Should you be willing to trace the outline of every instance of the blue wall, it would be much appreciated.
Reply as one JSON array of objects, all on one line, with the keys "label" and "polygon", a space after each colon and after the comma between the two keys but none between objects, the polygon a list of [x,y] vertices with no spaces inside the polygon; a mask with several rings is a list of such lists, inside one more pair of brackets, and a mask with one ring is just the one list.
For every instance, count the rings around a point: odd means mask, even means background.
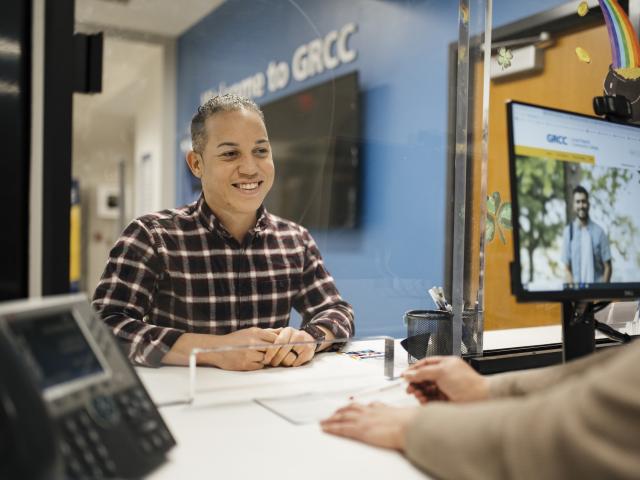
[{"label": "blue wall", "polygon": [[[200,102],[201,93],[223,82],[229,85],[266,68],[269,60],[289,61],[296,47],[351,22],[358,23],[358,32],[351,37],[350,46],[358,51],[357,60],[302,82],[291,80],[286,88],[257,99],[260,104],[357,69],[359,73],[364,115],[362,124],[363,204],[361,227],[355,231],[312,231],[344,297],[355,306],[359,335],[387,334],[403,336],[402,313],[408,309],[431,307],[425,292],[430,286],[442,284],[444,277],[447,114],[448,45],[457,38],[457,2],[437,0],[400,0],[386,1],[364,0],[297,0],[300,11],[289,1],[229,0],[181,36],[178,42],[177,124],[179,140],[187,139],[190,118]],[[512,2],[502,0],[494,5],[496,26],[553,6],[560,2]],[[188,176],[181,151],[177,163],[177,189],[179,202],[190,201]]]}]

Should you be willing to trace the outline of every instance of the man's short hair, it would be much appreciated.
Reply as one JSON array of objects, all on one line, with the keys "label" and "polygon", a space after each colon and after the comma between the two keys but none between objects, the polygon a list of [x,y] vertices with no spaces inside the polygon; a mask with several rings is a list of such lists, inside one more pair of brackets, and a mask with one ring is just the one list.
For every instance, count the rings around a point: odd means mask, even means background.
[{"label": "man's short hair", "polygon": [[206,120],[217,113],[235,111],[246,109],[257,113],[264,122],[264,116],[258,105],[250,99],[234,94],[226,94],[219,96],[215,96],[199,107],[191,121],[191,129],[192,146],[193,150],[202,154],[207,142],[207,134],[205,126]]},{"label": "man's short hair", "polygon": [[581,185],[577,185],[573,190],[572,192],[572,196],[575,196],[576,193],[584,194],[587,198],[587,202],[589,199],[589,194],[587,190],[583,187]]}]

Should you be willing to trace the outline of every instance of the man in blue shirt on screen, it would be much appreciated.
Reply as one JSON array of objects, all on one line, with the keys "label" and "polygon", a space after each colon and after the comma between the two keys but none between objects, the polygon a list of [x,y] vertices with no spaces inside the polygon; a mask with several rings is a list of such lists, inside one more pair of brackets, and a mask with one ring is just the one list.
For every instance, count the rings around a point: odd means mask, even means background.
[{"label": "man in blue shirt on screen", "polygon": [[572,193],[573,203],[573,209],[576,216],[573,222],[565,227],[563,235],[562,260],[566,268],[567,283],[589,284],[594,283],[606,283],[610,281],[612,272],[611,257],[609,242],[606,232],[597,224],[589,218],[589,194],[585,188],[579,185],[574,188]]}]

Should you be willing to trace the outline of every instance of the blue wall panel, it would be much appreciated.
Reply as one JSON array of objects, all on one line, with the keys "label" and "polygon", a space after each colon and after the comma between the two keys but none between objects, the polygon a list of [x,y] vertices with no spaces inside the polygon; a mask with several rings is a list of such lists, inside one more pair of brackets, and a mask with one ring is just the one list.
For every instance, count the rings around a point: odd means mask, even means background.
[{"label": "blue wall panel", "polygon": [[[229,85],[265,69],[270,60],[289,61],[296,47],[351,22],[357,23],[358,31],[351,37],[350,46],[359,52],[356,60],[302,82],[291,80],[286,88],[257,99],[258,103],[264,103],[356,69],[360,75],[362,118],[363,204],[360,229],[350,231],[312,231],[344,297],[355,306],[358,334],[376,334],[405,335],[401,316],[406,309],[431,307],[425,292],[428,287],[443,283],[444,276],[447,115],[448,45],[457,38],[457,2],[437,0],[311,0],[285,1],[229,0],[182,35],[178,42],[177,124],[179,140],[188,145],[188,123],[200,101],[201,93],[223,82]],[[557,4],[551,1],[532,3],[499,1],[496,5],[496,22],[504,23]],[[182,152],[177,153],[177,194],[181,204],[191,200],[188,175]]]}]

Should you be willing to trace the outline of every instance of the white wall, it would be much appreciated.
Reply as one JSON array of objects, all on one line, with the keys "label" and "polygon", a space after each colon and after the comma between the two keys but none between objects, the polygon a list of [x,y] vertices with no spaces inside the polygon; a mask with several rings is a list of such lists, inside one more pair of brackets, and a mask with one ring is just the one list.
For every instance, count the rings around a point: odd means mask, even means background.
[{"label": "white wall", "polygon": [[[119,220],[98,217],[97,194],[98,188],[103,185],[118,185],[119,161],[125,161],[125,177],[130,191],[133,176],[134,130],[134,118],[126,116],[101,114],[78,117],[74,121],[73,158],[73,176],[80,181],[80,197],[82,212],[82,277],[81,288],[91,296],[103,271],[108,254],[120,232]],[[125,204],[131,206],[131,200],[125,197]],[[128,208],[128,217],[132,216],[132,209]]]},{"label": "white wall", "polygon": [[119,162],[124,160],[126,167],[125,224],[135,217],[153,211],[175,206],[174,166],[175,151],[175,67],[173,41],[154,43],[108,35],[105,38],[103,70],[103,92],[95,95],[74,95],[73,176],[80,181],[83,225],[82,260],[83,264],[81,288],[92,294],[103,270],[109,253],[121,230],[118,220],[99,218],[97,207],[97,189],[103,185],[118,185]]},{"label": "white wall", "polygon": [[145,72],[145,76],[138,79],[139,84],[142,88],[142,93],[137,103],[137,111],[135,117],[135,127],[134,154],[135,162],[134,173],[135,177],[134,216],[139,216],[149,212],[161,209],[161,200],[163,140],[162,75],[162,60],[161,51],[156,51],[145,60],[145,67],[141,71]]},{"label": "white wall", "polygon": [[173,50],[170,45],[159,48],[148,56],[141,71],[146,75],[137,80],[144,88],[142,94],[138,100],[135,118],[135,177],[134,216],[175,206],[174,160],[175,156],[175,92]]}]

